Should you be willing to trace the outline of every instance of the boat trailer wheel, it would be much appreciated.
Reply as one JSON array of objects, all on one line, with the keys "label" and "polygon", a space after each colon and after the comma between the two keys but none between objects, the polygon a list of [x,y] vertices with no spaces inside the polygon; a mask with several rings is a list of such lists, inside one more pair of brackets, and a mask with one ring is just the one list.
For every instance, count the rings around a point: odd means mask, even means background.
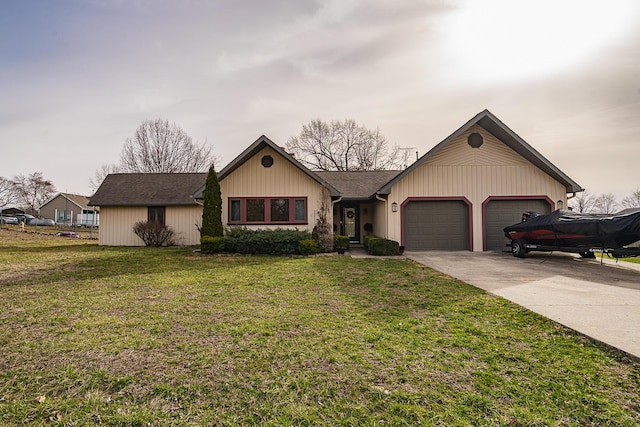
[{"label": "boat trailer wheel", "polygon": [[523,240],[521,239],[513,239],[511,242],[511,251],[514,257],[524,258],[526,253],[525,244]]}]

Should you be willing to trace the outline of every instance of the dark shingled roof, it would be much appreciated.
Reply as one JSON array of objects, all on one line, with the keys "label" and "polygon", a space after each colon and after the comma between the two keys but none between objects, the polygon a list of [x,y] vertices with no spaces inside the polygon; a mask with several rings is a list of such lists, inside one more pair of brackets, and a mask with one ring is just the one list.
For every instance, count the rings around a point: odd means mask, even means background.
[{"label": "dark shingled roof", "polygon": [[368,200],[374,198],[377,190],[401,172],[397,170],[382,170],[378,171],[314,171],[317,175],[340,191],[340,195],[345,199],[360,200]]},{"label": "dark shingled roof", "polygon": [[135,173],[133,174],[111,174],[106,177],[96,192],[90,199],[88,206],[180,206],[196,204],[193,197],[194,193],[205,184],[207,173]]}]

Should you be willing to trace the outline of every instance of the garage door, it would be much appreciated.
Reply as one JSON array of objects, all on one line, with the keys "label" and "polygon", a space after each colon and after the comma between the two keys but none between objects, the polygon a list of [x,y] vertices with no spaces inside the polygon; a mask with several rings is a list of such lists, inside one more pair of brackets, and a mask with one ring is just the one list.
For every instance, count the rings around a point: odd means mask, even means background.
[{"label": "garage door", "polygon": [[404,207],[404,237],[406,250],[469,250],[469,209],[467,204],[461,201],[411,201]]},{"label": "garage door", "polygon": [[485,210],[484,214],[485,222],[485,250],[508,250],[507,246],[510,242],[504,235],[503,229],[508,226],[521,222],[522,213],[526,211],[534,211],[543,214],[550,213],[551,208],[547,200],[492,200],[485,205]]}]

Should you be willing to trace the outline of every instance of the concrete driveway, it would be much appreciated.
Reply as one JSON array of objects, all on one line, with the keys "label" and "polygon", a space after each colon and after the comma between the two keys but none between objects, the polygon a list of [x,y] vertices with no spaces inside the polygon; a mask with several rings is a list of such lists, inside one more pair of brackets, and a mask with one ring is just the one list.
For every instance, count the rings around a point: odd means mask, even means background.
[{"label": "concrete driveway", "polygon": [[640,360],[640,265],[605,259],[603,264],[598,260],[582,259],[571,254],[555,253],[529,253],[525,259],[514,258],[511,254],[431,251],[427,252],[405,252],[405,256],[443,273],[502,297],[593,338],[629,353],[635,360]]}]

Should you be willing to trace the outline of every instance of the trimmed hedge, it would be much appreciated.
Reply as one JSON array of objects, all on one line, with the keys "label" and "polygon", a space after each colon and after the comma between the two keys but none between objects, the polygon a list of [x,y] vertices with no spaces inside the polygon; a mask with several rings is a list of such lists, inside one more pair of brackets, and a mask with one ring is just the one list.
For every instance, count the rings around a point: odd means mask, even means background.
[{"label": "trimmed hedge", "polygon": [[306,240],[301,240],[299,243],[298,252],[302,255],[310,255],[318,253],[320,250],[317,241],[313,239],[304,239]]},{"label": "trimmed hedge", "polygon": [[305,231],[283,229],[267,230],[254,230],[243,228],[233,228],[227,232],[224,238],[225,246],[225,251],[234,253],[249,254],[290,255],[299,254],[300,244],[301,241],[311,239],[311,234]]},{"label": "trimmed hedge", "polygon": [[201,243],[201,253],[211,254],[224,252],[225,247],[225,242],[223,237],[219,236],[214,237],[205,235],[201,237],[200,241]]},{"label": "trimmed hedge", "polygon": [[334,235],[334,251],[338,248],[343,248],[347,250],[349,249],[350,242],[349,241],[349,236],[341,235]]},{"label": "trimmed hedge", "polygon": [[373,235],[365,235],[363,238],[363,245],[365,249],[368,249],[369,245],[369,241],[372,239],[380,239],[381,237]]},{"label": "trimmed hedge", "polygon": [[385,256],[400,255],[400,250],[398,242],[382,238],[373,238],[368,240],[368,248],[369,252],[373,255]]}]

